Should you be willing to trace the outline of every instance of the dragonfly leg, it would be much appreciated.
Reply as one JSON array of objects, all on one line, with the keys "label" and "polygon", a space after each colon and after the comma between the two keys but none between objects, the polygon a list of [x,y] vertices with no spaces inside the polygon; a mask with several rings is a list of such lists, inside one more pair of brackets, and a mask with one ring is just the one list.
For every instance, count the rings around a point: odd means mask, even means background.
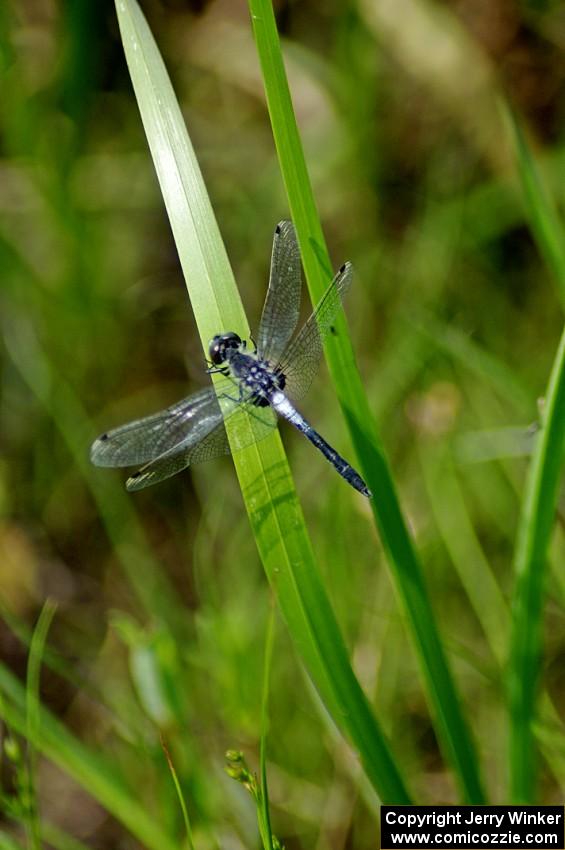
[{"label": "dragonfly leg", "polygon": [[234,397],[229,394],[224,392],[220,394],[220,398],[228,400],[238,404],[242,402],[243,396],[241,389],[238,397]]},{"label": "dragonfly leg", "polygon": [[232,401],[233,403],[240,404],[245,400],[244,386],[240,384],[237,387],[238,395],[235,397],[226,392],[222,392],[219,397]]}]

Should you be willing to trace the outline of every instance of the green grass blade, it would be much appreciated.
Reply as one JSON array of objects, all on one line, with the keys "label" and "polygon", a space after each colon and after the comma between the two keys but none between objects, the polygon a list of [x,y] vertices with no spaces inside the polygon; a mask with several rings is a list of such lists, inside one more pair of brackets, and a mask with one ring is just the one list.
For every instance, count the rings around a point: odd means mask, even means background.
[{"label": "green grass blade", "polygon": [[[513,602],[513,626],[508,676],[510,708],[510,780],[512,800],[519,803],[533,801],[535,797],[537,760],[535,751],[534,728],[537,711],[542,644],[543,599],[548,545],[553,525],[563,464],[565,439],[565,330],[554,360],[546,394],[540,429],[528,473],[514,555],[516,579]],[[563,229],[550,198],[543,185],[517,117],[508,110],[526,207],[532,230],[541,253],[557,280],[562,302],[565,303],[565,241]]]},{"label": "green grass blade", "polygon": [[192,832],[188,810],[176,769],[162,734],[161,736],[161,744],[174,785],[182,816],[186,835],[188,850],[195,850]]},{"label": "green grass blade", "polygon": [[434,347],[444,352],[463,365],[466,371],[476,375],[480,381],[489,383],[500,396],[508,401],[519,411],[531,411],[534,394],[525,384],[521,376],[499,358],[484,349],[468,334],[458,328],[443,321],[428,311],[412,312],[406,316],[406,323],[425,338]]},{"label": "green grass blade", "polygon": [[37,802],[36,784],[37,778],[37,752],[33,742],[40,739],[40,673],[46,639],[56,608],[56,604],[47,599],[42,609],[34,631],[30,647],[27,671],[26,690],[26,737],[28,741],[28,754],[27,763],[28,771],[29,823],[26,824],[30,846],[36,850],[41,847],[41,832]]},{"label": "green grass blade", "polygon": [[565,334],[564,330],[558,349],[549,381],[540,431],[529,470],[515,552],[516,585],[513,603],[514,614],[509,675],[511,798],[515,803],[528,803],[534,801],[536,765],[533,723],[535,719],[541,658],[543,598],[547,550],[553,525],[563,462],[565,443]]},{"label": "green grass blade", "polygon": [[[368,702],[352,670],[347,652],[317,567],[278,432],[233,457],[257,546],[271,584],[275,587],[282,612],[301,657],[341,729],[347,733],[358,750],[369,777],[383,799],[400,802],[409,800],[404,784]],[[200,170],[163,62],[138,5],[132,0],[117,0],[117,11],[124,47],[141,115],[166,205],[203,347],[218,330],[233,330],[248,338],[248,325]]]},{"label": "green grass blade", "polygon": [[266,764],[267,752],[267,741],[269,722],[269,686],[275,631],[275,611],[272,605],[268,619],[265,646],[265,654],[261,712],[260,766],[260,784],[263,832],[266,850],[272,850],[273,843],[270,814]]},{"label": "green grass blade", "polygon": [[79,741],[46,709],[40,707],[38,723],[28,727],[26,721],[26,692],[21,684],[5,665],[0,664],[0,715],[11,729],[22,735],[31,735],[29,743],[63,770],[90,793],[96,799],[138,839],[143,846],[156,850],[176,850],[178,843],[160,829],[157,811],[152,817],[134,794],[130,792],[117,774],[115,765],[108,762],[97,753],[92,752]]},{"label": "green grass blade", "polygon": [[531,150],[527,143],[519,119],[509,107],[506,112],[513,137],[516,154],[518,171],[521,181],[527,214],[532,232],[541,253],[554,276],[558,285],[561,302],[565,307],[565,241],[563,229],[550,195],[547,191],[535,163]]},{"label": "green grass blade", "polygon": [[43,820],[42,825],[42,836],[44,843],[54,848],[54,850],[88,850],[87,845],[75,838],[71,836],[53,824],[47,823]]},{"label": "green grass blade", "polygon": [[[427,690],[435,713],[438,735],[448,759],[454,766],[464,798],[469,802],[482,803],[484,799],[475,751],[437,630],[418,559],[401,512],[393,481],[372,417],[356,364],[350,339],[343,316],[335,323],[336,334],[331,336],[325,348],[330,371],[366,481],[375,496],[372,502],[373,511],[392,569],[396,586],[405,609],[420,659]],[[292,215],[298,234],[305,272],[313,302],[318,301],[326,286],[332,269],[311,187],[286,77],[271,0],[248,0],[275,142]]]},{"label": "green grass blade", "polygon": [[420,458],[435,520],[449,555],[487,640],[497,665],[501,670],[506,660],[510,620],[508,607],[489,563],[486,558],[466,507],[465,501],[454,465],[450,449],[422,445],[420,449]]}]

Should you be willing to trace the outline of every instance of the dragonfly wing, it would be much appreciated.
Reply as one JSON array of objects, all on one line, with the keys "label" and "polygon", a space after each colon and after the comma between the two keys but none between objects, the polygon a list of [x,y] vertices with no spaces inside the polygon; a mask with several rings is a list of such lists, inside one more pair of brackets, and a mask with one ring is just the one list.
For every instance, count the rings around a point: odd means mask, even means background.
[{"label": "dragonfly wing", "polygon": [[[178,449],[201,439],[222,419],[222,412],[214,387],[210,387],[185,398],[165,410],[126,424],[101,435],[91,446],[91,460],[96,466],[113,467],[124,467],[148,462],[157,458],[172,449]],[[226,392],[234,392],[233,383],[226,381]]]},{"label": "dragonfly wing", "polygon": [[335,320],[345,295],[351,283],[353,272],[352,264],[347,262],[340,268],[314,311],[286,350],[277,366],[286,376],[285,393],[295,399],[301,398],[308,391],[319,364],[323,351],[323,341],[327,336]]},{"label": "dragonfly wing", "polygon": [[214,458],[231,453],[223,420],[220,412],[220,418],[208,433],[204,435],[197,444],[176,447],[147,464],[127,479],[125,488],[129,491],[140,490],[164,480],[176,474],[195,462],[196,453],[203,445],[207,446],[207,457],[201,460]]},{"label": "dragonfly wing", "polygon": [[[229,422],[230,438],[230,449],[221,453],[237,452],[267,437],[277,425],[277,417],[272,407],[257,407],[243,400],[225,420]],[[213,431],[190,450],[189,464],[194,464],[208,461],[221,454],[217,449],[220,440]],[[224,421],[222,426],[225,430]]]},{"label": "dragonfly wing", "polygon": [[194,464],[205,462],[244,448],[264,438],[276,427],[277,417],[271,407],[257,408],[243,400],[229,414],[232,436],[232,445],[230,446],[223,418],[216,422],[210,429],[196,441],[186,442],[174,448],[147,464],[127,480],[126,487],[129,491],[136,491],[157,483]]},{"label": "dragonfly wing", "polygon": [[301,279],[301,265],[299,248],[294,227],[291,221],[281,221],[276,227],[274,235],[269,284],[258,332],[257,346],[260,357],[273,363],[278,361],[296,328],[300,309]]}]

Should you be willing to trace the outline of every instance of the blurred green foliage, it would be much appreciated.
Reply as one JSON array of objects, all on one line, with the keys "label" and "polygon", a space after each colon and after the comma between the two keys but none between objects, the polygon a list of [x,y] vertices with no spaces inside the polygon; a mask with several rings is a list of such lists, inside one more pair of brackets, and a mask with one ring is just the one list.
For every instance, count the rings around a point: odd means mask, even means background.
[{"label": "blurred green foliage", "polygon": [[[42,678],[42,702],[87,745],[103,752],[164,833],[182,840],[182,817],[159,736],[165,739],[187,801],[196,848],[258,846],[252,802],[223,772],[224,750],[236,747],[258,766],[263,656],[269,596],[229,461],[217,461],[130,498],[123,491],[123,475],[90,468],[89,443],[100,430],[167,405],[204,382],[202,354],[119,42],[113,3],[10,0],[0,7],[1,130],[0,191],[0,326],[2,350],[0,428],[0,650],[2,662],[24,678],[31,629],[47,596],[57,601]],[[292,92],[314,188],[335,267],[349,257],[358,273],[346,310],[366,386],[418,549],[493,801],[505,802],[507,717],[501,673],[508,641],[513,547],[537,398],[543,393],[563,322],[558,290],[529,230],[509,137],[496,105],[502,91],[527,127],[528,141],[550,196],[563,205],[565,38],[559,3],[363,1],[349,3],[304,1],[276,5]],[[264,294],[272,228],[287,213],[245,3],[152,1],[142,4],[177,91],[250,317],[258,318]],[[358,673],[420,803],[456,801],[454,783],[441,760],[412,651],[389,582],[385,559],[375,560],[376,536],[368,509],[297,436],[282,429],[313,542]],[[365,787],[354,759],[325,716],[297,663],[284,629],[279,627],[272,661],[268,774],[274,831],[288,848],[375,847],[374,797]],[[546,620],[544,685],[557,715],[539,722],[545,760],[539,802],[560,802],[565,778],[562,731],[564,631],[563,533],[559,523],[552,544]],[[38,762],[36,780],[42,824],[55,848],[74,837],[88,846],[115,846],[124,828],[48,760]],[[347,432],[323,370],[306,403],[304,412],[347,457]],[[17,797],[18,771],[6,760],[2,800]],[[19,837],[15,803],[9,829]]]}]

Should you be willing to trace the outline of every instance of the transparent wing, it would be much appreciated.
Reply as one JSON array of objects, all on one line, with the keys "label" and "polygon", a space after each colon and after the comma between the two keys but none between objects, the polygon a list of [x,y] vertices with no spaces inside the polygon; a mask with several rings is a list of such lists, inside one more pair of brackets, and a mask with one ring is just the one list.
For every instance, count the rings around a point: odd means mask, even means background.
[{"label": "transparent wing", "polygon": [[257,346],[260,357],[274,363],[280,358],[296,327],[300,309],[301,281],[301,268],[300,253],[294,227],[291,221],[281,221],[276,227],[274,235],[269,284],[258,332]]},{"label": "transparent wing", "polygon": [[[202,461],[229,454],[230,449],[224,423],[220,412],[220,419],[208,434],[204,436],[198,444],[191,446],[182,445],[174,448],[147,464],[127,479],[125,488],[129,491],[140,490],[164,480],[183,470],[196,461],[195,453],[200,451]],[[205,452],[202,447],[206,447]]]},{"label": "transparent wing", "polygon": [[285,393],[295,399],[301,398],[308,391],[319,364],[323,352],[322,343],[329,332],[352,280],[353,270],[352,264],[347,262],[340,268],[314,311],[286,350],[277,366],[286,376]]},{"label": "transparent wing", "polygon": [[258,408],[244,400],[235,406],[229,416],[232,435],[232,448],[229,444],[223,416],[198,442],[188,444],[184,442],[147,464],[127,480],[126,487],[128,491],[136,491],[157,483],[192,465],[216,458],[244,448],[264,438],[277,426],[277,416],[270,407]]},{"label": "transparent wing", "polygon": [[[214,388],[210,386],[205,389],[183,399],[166,409],[154,414],[131,422],[103,434],[92,444],[90,456],[93,464],[105,467],[123,467],[147,462],[188,441],[193,444],[204,437],[222,418],[222,412]],[[234,387],[230,383],[231,393]]]},{"label": "transparent wing", "polygon": [[126,482],[127,490],[138,490],[171,476],[189,465],[206,461],[231,452],[224,424],[226,419],[230,418],[233,448],[237,451],[263,438],[276,427],[277,417],[271,407],[259,408],[250,403],[250,396],[240,396],[238,386],[228,379],[216,383],[218,392],[211,386],[184,399],[164,410],[109,431],[99,437],[91,446],[91,460],[95,465],[107,467],[122,467],[139,464],[147,464]]}]

